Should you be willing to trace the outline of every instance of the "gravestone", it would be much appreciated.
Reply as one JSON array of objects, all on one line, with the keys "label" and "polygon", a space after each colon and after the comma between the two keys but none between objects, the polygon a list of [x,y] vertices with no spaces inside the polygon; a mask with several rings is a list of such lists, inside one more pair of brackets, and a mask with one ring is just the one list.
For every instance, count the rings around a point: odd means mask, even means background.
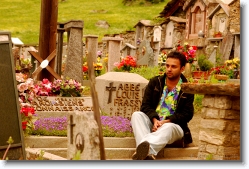
[{"label": "gravestone", "polygon": [[123,58],[124,57],[128,56],[129,55],[134,57],[136,54],[136,47],[128,43],[125,43],[125,45],[121,50]]},{"label": "gravestone", "polygon": [[122,117],[130,119],[133,112],[136,111],[140,110],[140,108],[142,101],[144,91],[146,86],[148,82],[148,80],[139,75],[134,73],[120,72],[109,72],[105,74],[97,77],[96,78],[96,83],[95,85],[98,96],[100,109],[102,110],[102,112],[106,113],[111,116],[122,116]]},{"label": "gravestone", "polygon": [[68,140],[67,145],[67,158],[70,160],[75,156],[78,151],[80,154],[80,160],[100,160],[100,146],[98,125],[96,121],[94,119],[94,114],[91,112],[87,112],[83,113],[79,111],[74,111],[76,112],[70,112],[67,117],[68,120],[67,135]]},{"label": "gravestone", "polygon": [[234,50],[234,57],[236,57],[240,58],[240,34],[238,33],[239,34],[235,34]]},{"label": "gravestone", "polygon": [[209,57],[209,59],[207,60],[210,60],[214,65],[216,62],[216,58],[217,50],[217,46],[215,46],[214,49]]},{"label": "gravestone", "polygon": [[137,65],[140,66],[144,65],[149,66],[154,66],[154,57],[153,48],[152,50],[151,45],[149,41],[145,40],[143,40],[139,46],[138,50],[137,61]]},{"label": "gravestone", "polygon": [[83,21],[79,20],[73,20],[66,23],[65,23],[64,27],[65,31],[67,31],[69,36],[68,38],[67,55],[65,68],[64,75],[64,79],[67,78],[73,79],[83,84],[83,74],[82,70],[83,58],[83,44],[82,40],[83,36]]},{"label": "gravestone", "polygon": [[172,48],[173,46],[173,39],[174,25],[173,21],[171,21],[167,24],[166,28],[166,32],[165,45],[166,48]]},{"label": "gravestone", "polygon": [[0,99],[1,97],[0,106],[0,116],[1,114],[0,123],[1,132],[0,137],[0,157],[3,157],[4,153],[8,146],[7,142],[10,136],[13,138],[14,142],[11,146],[8,152],[7,156],[9,160],[13,160],[26,159],[23,137],[20,112],[19,102],[18,95],[17,86],[14,68],[14,60],[12,56],[12,49],[11,34],[8,32],[0,32],[0,77],[2,78],[2,82],[0,84]]},{"label": "gravestone", "polygon": [[234,35],[230,32],[228,30],[228,32],[224,38],[223,37],[221,48],[222,57],[224,60],[228,60],[230,56],[232,48],[234,41]]},{"label": "gravestone", "polygon": [[[96,44],[94,45],[97,46],[98,46],[98,36],[94,35],[86,35],[84,36],[85,40],[85,49],[87,53],[91,50],[92,51],[90,52],[96,53],[96,55],[94,56],[90,56],[92,57],[92,61],[95,63],[97,63],[97,47],[96,49],[95,47],[93,52],[92,49],[93,50],[92,46],[89,46],[89,41]],[[87,55],[87,57],[91,57],[89,56]]]},{"label": "gravestone", "polygon": [[160,42],[161,40],[161,30],[162,30],[161,26],[156,26],[152,29],[154,30],[153,35],[153,41],[156,42]]},{"label": "gravestone", "polygon": [[106,41],[106,45],[108,56],[108,72],[109,72],[113,70],[115,66],[114,65],[115,62],[120,62],[120,58],[121,54],[120,51],[120,47],[121,41],[124,39],[122,38],[105,37],[101,40]]},{"label": "gravestone", "polygon": [[54,117],[62,117],[67,116],[69,112],[80,111],[83,113],[91,111],[93,114],[92,97],[56,97],[48,96],[50,97],[44,96],[39,96],[34,99],[33,106],[35,108],[37,117],[41,118]]}]

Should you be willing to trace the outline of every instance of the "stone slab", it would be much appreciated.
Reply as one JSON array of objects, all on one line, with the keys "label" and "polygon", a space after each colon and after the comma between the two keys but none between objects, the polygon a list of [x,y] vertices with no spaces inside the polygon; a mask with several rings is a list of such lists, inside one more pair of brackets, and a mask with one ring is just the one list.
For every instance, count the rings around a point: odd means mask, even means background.
[{"label": "stone slab", "polygon": [[130,119],[133,112],[139,110],[142,102],[143,93],[147,84],[148,84],[148,80],[139,75],[134,73],[118,72],[109,72],[105,74],[97,77],[96,78],[96,82],[95,87],[98,95],[99,105],[102,113],[107,114],[111,116],[121,116]]},{"label": "stone slab", "polygon": [[39,96],[34,99],[34,103],[33,105],[36,111],[37,118],[38,117],[44,117],[42,118],[49,117],[62,117],[67,116],[68,112],[78,111],[85,112],[92,111],[93,113],[92,98],[90,97],[54,97],[48,96],[50,97],[44,96]]},{"label": "stone slab", "polygon": [[69,112],[68,117],[67,138],[68,138],[67,143],[67,149],[68,147],[67,155],[67,159],[72,159],[79,150],[80,153],[80,158],[83,160],[100,160],[100,149],[99,130],[98,125],[94,118],[94,113],[92,112],[87,112],[83,113],[79,111]]},{"label": "stone slab", "polygon": [[9,160],[16,160],[20,159],[25,158],[23,139],[23,135],[19,102],[18,93],[15,74],[14,62],[14,58],[12,54],[12,47],[11,36],[10,32],[4,32],[0,31],[0,76],[2,80],[0,84],[0,99],[1,97],[0,106],[0,116],[1,114],[0,123],[1,130],[0,143],[0,157],[3,157],[6,149],[8,146],[7,142],[10,136],[11,136],[14,141],[11,146],[8,152],[7,156]]}]

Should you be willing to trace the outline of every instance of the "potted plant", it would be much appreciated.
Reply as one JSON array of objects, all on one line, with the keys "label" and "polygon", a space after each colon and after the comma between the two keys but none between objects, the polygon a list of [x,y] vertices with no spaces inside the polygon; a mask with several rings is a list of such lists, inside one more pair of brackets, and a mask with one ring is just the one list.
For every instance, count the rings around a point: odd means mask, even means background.
[{"label": "potted plant", "polygon": [[217,66],[211,69],[211,75],[215,75],[214,76],[217,80],[221,80],[226,81],[227,79],[232,77],[233,75],[233,71],[229,69],[229,67],[224,64],[224,65]]},{"label": "potted plant", "polygon": [[240,59],[237,57],[234,58],[229,60],[226,60],[225,62],[226,66],[231,70],[233,70],[233,77],[230,78],[236,79],[239,78],[240,70],[239,71],[240,65]]},{"label": "potted plant", "polygon": [[222,34],[219,30],[217,33],[216,31],[213,35],[213,37],[222,37]]},{"label": "potted plant", "polygon": [[207,59],[207,57],[203,54],[202,54],[198,56],[198,58],[197,62],[200,70],[198,71],[193,71],[192,74],[193,78],[200,79],[202,77],[204,77],[204,79],[208,79],[208,76],[209,78],[211,68],[213,68],[213,66],[214,66],[212,62]]}]

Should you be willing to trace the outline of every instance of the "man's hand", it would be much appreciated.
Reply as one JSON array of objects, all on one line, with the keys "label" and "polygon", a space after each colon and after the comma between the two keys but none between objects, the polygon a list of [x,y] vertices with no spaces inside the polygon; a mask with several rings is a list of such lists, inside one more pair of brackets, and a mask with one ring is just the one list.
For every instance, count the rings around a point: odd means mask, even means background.
[{"label": "man's hand", "polygon": [[153,118],[153,122],[154,124],[152,128],[152,132],[154,132],[165,123],[169,123],[171,121],[169,119],[160,121],[155,118]]},{"label": "man's hand", "polygon": [[155,118],[153,118],[153,120],[154,124],[152,128],[152,132],[154,132],[161,126],[161,122]]}]

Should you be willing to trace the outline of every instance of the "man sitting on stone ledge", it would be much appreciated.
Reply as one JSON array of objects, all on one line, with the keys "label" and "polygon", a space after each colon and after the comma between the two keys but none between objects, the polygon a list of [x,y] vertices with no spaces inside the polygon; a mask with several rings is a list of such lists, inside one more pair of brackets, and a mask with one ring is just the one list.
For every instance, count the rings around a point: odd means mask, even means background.
[{"label": "man sitting on stone ledge", "polygon": [[136,151],[132,156],[132,160],[154,160],[157,153],[167,145],[172,143],[183,138],[185,144],[192,143],[192,137],[189,129],[187,123],[192,119],[194,110],[193,103],[194,99],[194,95],[192,94],[183,93],[181,90],[181,84],[188,81],[187,80],[182,73],[184,71],[185,65],[187,61],[185,56],[181,53],[176,51],[172,51],[167,55],[166,64],[166,72],[161,76],[157,76],[151,79],[150,80],[146,88],[140,110],[133,113],[131,118],[131,122],[137,146]]}]

